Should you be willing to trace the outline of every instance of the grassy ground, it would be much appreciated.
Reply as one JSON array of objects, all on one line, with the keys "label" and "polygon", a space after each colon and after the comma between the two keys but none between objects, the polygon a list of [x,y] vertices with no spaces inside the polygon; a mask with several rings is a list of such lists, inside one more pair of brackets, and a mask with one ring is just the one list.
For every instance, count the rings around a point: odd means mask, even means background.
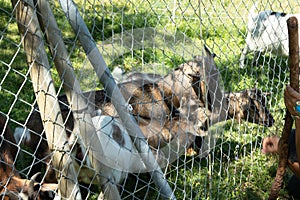
[{"label": "grassy ground", "polygon": [[[268,98],[268,105],[276,121],[273,127],[267,128],[245,122],[239,123],[231,121],[227,122],[219,134],[217,145],[210,156],[203,158],[183,157],[168,168],[168,179],[178,199],[267,199],[273,178],[276,172],[277,162],[277,157],[267,157],[260,152],[262,138],[267,135],[281,134],[283,124],[284,108],[282,92],[285,85],[288,81],[288,69],[286,59],[276,58],[266,55],[260,57],[257,62],[253,62],[253,56],[249,55],[245,69],[239,69],[238,59],[244,44],[247,16],[251,3],[232,0],[193,3],[189,1],[181,1],[174,5],[174,1],[167,2],[134,0],[129,2],[115,1],[104,1],[98,2],[93,5],[86,1],[77,1],[80,10],[83,14],[84,19],[108,65],[112,71],[115,66],[120,66],[126,71],[139,71],[154,72],[164,74],[195,55],[200,55],[204,43],[217,55],[215,60],[221,73],[226,91],[237,91],[255,87],[272,93]],[[15,21],[11,15],[12,9],[9,1],[5,0],[0,2],[0,69],[0,112],[10,116],[12,128],[24,123],[35,99],[32,89],[26,61]],[[85,90],[102,88],[87,61],[83,50],[75,40],[75,36],[59,9],[59,5],[55,2],[52,6],[67,45],[74,68],[80,79],[81,86]],[[140,176],[138,180],[134,177],[126,181],[126,186],[122,195],[126,199],[132,199],[129,191],[134,188],[133,183],[146,187],[134,194],[143,199],[147,193],[153,199],[158,198],[153,183],[147,188],[149,177]],[[272,9],[287,12],[294,12],[300,6],[294,1],[270,1],[259,4],[261,9]],[[61,83],[53,66],[53,76],[58,89]],[[287,198],[284,190],[280,198]]]}]

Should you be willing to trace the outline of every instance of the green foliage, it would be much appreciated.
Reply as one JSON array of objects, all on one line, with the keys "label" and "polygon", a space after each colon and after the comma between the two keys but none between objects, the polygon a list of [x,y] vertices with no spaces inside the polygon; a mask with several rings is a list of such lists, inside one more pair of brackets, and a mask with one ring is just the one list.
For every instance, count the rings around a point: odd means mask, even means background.
[{"label": "green foliage", "polygon": [[[134,50],[131,52],[125,54],[124,53],[122,57],[116,59],[111,63],[109,67],[112,69],[116,66],[122,66],[125,70],[127,72],[142,70],[140,69],[145,65],[150,65],[148,66],[154,65],[159,62],[160,68],[165,67],[164,71],[168,71],[168,69],[172,69],[184,62],[182,57],[178,56],[173,53],[175,52],[163,51],[159,49],[147,48],[146,49],[140,50]],[[146,66],[144,70],[144,71],[148,71],[147,70]]]}]

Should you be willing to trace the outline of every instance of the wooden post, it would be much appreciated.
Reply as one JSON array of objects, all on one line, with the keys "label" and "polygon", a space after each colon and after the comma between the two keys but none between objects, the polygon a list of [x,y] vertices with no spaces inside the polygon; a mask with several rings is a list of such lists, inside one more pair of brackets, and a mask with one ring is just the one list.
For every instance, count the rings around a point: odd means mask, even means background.
[{"label": "wooden post", "polygon": [[72,0],[58,0],[75,33],[78,34],[78,37],[86,53],[88,58],[92,65],[101,83],[103,84],[106,91],[117,111],[123,124],[127,131],[131,136],[134,144],[139,152],[141,157],[147,168],[152,174],[153,179],[155,183],[158,187],[163,197],[170,199],[177,199],[165,178],[164,175],[150,149],[138,125],[133,117],[130,113],[130,106],[126,102],[123,97],[103,59],[90,33]]},{"label": "wooden post", "polygon": [[80,200],[81,199],[81,195],[77,181],[75,169],[69,154],[70,152],[66,137],[65,129],[58,102],[53,80],[52,79],[49,65],[43,42],[43,38],[36,14],[36,10],[32,0],[22,1],[12,0],[12,5],[15,10],[15,13],[25,52],[27,57],[27,61],[30,68],[30,75],[32,80],[33,86],[45,130],[49,147],[53,152],[53,164],[60,172],[59,187],[59,191],[64,198]]},{"label": "wooden post", "polygon": [[[279,160],[277,172],[271,188],[271,191],[269,197],[270,200],[276,200],[279,194],[279,192],[282,186],[283,181],[283,177],[285,173],[288,159],[288,144],[289,138],[293,123],[293,119],[289,111],[286,110],[285,122],[282,134],[282,136],[278,145],[279,153]],[[297,91],[299,91],[299,56],[298,23],[296,17],[292,17],[287,20],[289,40],[289,56],[290,78],[290,83],[291,87]]]},{"label": "wooden post", "polygon": [[93,167],[93,168],[97,173],[102,175],[97,177],[99,184],[104,192],[104,198],[116,199],[121,199],[116,183],[111,183],[105,176],[103,170],[107,168],[100,161],[106,159],[101,155],[104,155],[99,139],[97,136],[96,131],[93,125],[91,115],[95,110],[83,97],[79,82],[76,77],[72,64],[68,57],[68,53],[57,24],[48,2],[44,0],[38,0],[37,7],[40,14],[40,22],[45,30],[46,35],[55,64],[57,71],[58,71],[63,83],[65,92],[71,107],[74,117],[75,128],[72,134],[76,134],[79,135],[88,151],[89,158]]}]

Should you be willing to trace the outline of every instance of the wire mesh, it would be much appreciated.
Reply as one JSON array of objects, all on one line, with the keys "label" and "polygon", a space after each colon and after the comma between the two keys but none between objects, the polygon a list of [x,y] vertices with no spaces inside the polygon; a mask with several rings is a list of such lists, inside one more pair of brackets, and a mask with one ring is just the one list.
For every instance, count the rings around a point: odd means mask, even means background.
[{"label": "wire mesh", "polygon": [[[285,108],[283,97],[283,91],[288,81],[289,68],[287,56],[277,55],[273,52],[249,51],[243,59],[244,67],[239,64],[249,31],[247,27],[248,21],[253,19],[249,14],[256,2],[250,1],[170,1],[142,0],[118,1],[74,1],[98,48],[132,110],[127,110],[135,117],[160,165],[166,179],[177,199],[264,199],[268,197],[272,182],[276,173],[277,157],[264,155],[261,151],[263,138],[269,135],[281,135],[284,120]],[[122,199],[162,199],[161,189],[155,185],[153,178],[137,153],[135,143],[129,137],[135,134],[126,132],[124,125],[119,119],[109,96],[100,82],[78,40],[79,33],[74,33],[57,1],[49,1],[68,51],[68,56],[79,81],[85,100],[95,108],[93,123],[104,150],[103,161],[103,168],[98,175],[88,159],[89,149],[77,133],[71,108],[64,93],[63,79],[56,70],[53,56],[50,50],[46,49],[53,79],[65,123],[70,151],[65,152],[73,161],[80,190],[83,199],[95,199],[104,192],[102,185],[97,181],[97,176],[104,177],[117,186],[118,191]],[[9,160],[2,159],[5,151],[1,150],[0,188],[2,193],[11,190],[11,184],[5,180],[17,177],[29,180],[35,173],[42,172],[36,179],[36,183],[59,183],[62,173],[51,164],[54,152],[60,149],[49,149],[30,76],[31,63],[27,62],[23,44],[23,39],[20,35],[14,9],[9,0],[2,0],[0,4],[0,66],[0,111],[4,120],[0,143],[1,149],[17,148],[16,154]],[[296,13],[300,6],[296,1],[269,1],[257,1],[255,12],[269,10],[287,13]],[[284,184],[288,185],[292,173],[288,171]],[[4,131],[9,126],[16,141]],[[279,197],[288,198],[288,193],[285,188]],[[53,195],[61,195],[58,189],[52,189]],[[45,48],[50,47],[45,38]],[[208,47],[209,52],[205,50],[204,46]]]}]

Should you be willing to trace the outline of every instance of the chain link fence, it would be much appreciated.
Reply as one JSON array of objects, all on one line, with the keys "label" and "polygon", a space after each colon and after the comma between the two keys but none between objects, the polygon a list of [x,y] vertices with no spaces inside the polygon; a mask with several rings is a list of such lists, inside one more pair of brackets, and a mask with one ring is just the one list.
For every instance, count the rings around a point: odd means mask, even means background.
[{"label": "chain link fence", "polygon": [[[0,184],[1,198],[28,198],[116,199],[267,199],[276,173],[278,158],[262,153],[262,140],[269,135],[281,135],[284,123],[285,108],[282,91],[289,82],[288,59],[280,45],[272,43],[274,32],[281,30],[280,26],[269,30],[261,42],[253,41],[255,48],[245,41],[253,20],[252,28],[259,32],[257,38],[263,37],[264,27],[287,15],[274,12],[296,13],[300,7],[298,1],[237,1],[233,0],[217,1],[162,1],[142,0],[120,1],[75,1],[76,7],[69,1],[29,1],[1,0],[0,5],[0,77],[1,147]],[[290,198],[286,187],[292,174],[289,170],[284,179],[284,185],[279,198]],[[263,17],[254,18],[256,12],[271,10]],[[267,16],[277,17],[265,20]],[[263,22],[260,28],[258,22]]]}]

